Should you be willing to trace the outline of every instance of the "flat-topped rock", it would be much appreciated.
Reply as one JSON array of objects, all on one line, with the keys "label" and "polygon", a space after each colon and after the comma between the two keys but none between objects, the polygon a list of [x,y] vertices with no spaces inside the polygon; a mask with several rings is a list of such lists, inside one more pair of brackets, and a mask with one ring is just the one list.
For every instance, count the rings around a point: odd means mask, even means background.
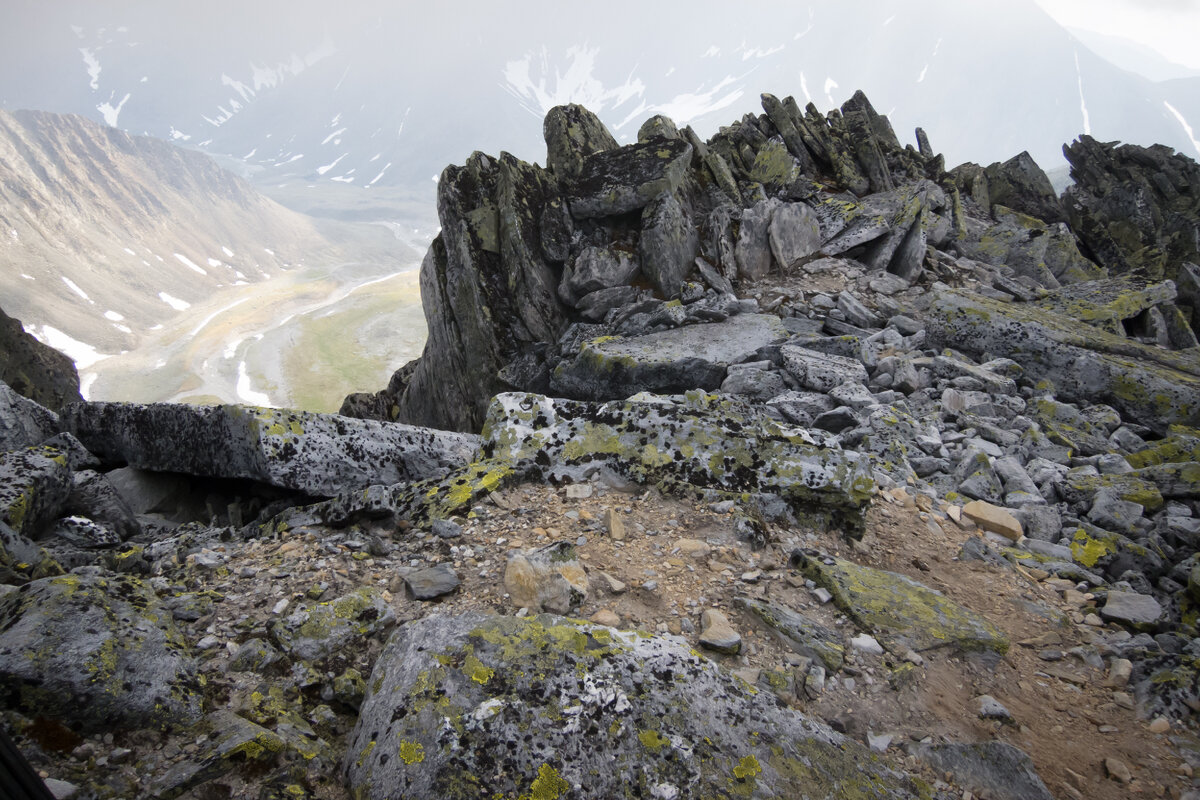
[{"label": "flat-topped rock", "polygon": [[176,404],[85,403],[69,406],[63,413],[64,424],[94,453],[110,462],[122,462],[137,468],[213,477],[246,478],[318,496],[331,496],[339,492],[440,476],[469,462],[478,441],[476,436],[335,415],[241,406],[195,406]]},{"label": "flat-topped rock", "polygon": [[762,348],[785,340],[788,335],[779,318],[771,315],[743,314],[715,323],[686,326],[636,337],[602,337],[587,343],[573,361],[563,363],[552,373],[551,386],[554,392],[575,399],[599,400],[622,399],[642,391],[669,393],[695,388],[709,390],[717,389],[726,377],[727,367],[750,359]]}]

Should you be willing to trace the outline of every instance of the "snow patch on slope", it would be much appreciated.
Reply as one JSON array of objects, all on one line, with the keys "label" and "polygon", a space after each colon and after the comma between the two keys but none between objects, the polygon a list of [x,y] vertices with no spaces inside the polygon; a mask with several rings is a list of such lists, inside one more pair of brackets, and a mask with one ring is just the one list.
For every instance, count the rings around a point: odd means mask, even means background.
[{"label": "snow patch on slope", "polygon": [[80,341],[61,331],[49,325],[42,325],[40,329],[34,328],[27,331],[41,342],[65,354],[74,361],[78,369],[83,369],[111,355],[98,352],[94,346]]},{"label": "snow patch on slope", "polygon": [[208,274],[206,270],[196,264],[184,255],[177,253],[173,253],[175,258],[189,268],[202,275],[206,275]]},{"label": "snow patch on slope", "polygon": [[1164,105],[1169,112],[1173,115],[1183,128],[1196,151],[1200,155],[1200,140],[1197,139],[1195,131],[1181,113],[1168,102],[1164,100]]},{"label": "snow patch on slope", "polygon": [[110,96],[110,100],[100,104],[95,108],[102,114],[106,124],[114,128],[118,126],[118,117],[123,107],[132,95],[128,92],[115,107],[111,102],[116,93]]},{"label": "snow patch on slope", "polygon": [[1080,100],[1080,104],[1083,121],[1084,132],[1087,136],[1091,134],[1090,119],[1084,95],[1082,79],[1082,75],[1079,63],[1078,52],[1075,51],[1074,56]]}]

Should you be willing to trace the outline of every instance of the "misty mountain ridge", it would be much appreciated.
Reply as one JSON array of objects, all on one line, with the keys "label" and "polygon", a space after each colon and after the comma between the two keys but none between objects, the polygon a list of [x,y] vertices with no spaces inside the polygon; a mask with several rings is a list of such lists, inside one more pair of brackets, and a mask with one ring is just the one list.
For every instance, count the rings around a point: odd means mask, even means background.
[{"label": "misty mountain ridge", "polygon": [[[550,3],[528,5],[517,27],[500,8],[483,3],[460,6],[463,25],[360,5],[332,16],[304,7],[229,9],[235,24],[214,30],[206,9],[136,7],[120,11],[79,3],[56,7],[53,21],[37,10],[25,12],[41,35],[0,55],[23,68],[5,70],[0,89],[6,107],[32,106],[83,113],[112,124],[242,159],[264,181],[296,179],[362,186],[419,185],[475,149],[510,152],[531,162],[540,156],[539,120],[551,106],[570,101],[590,107],[623,142],[633,141],[640,120],[660,112],[708,137],[731,118],[755,110],[759,91],[791,94],[826,111],[855,89],[864,89],[902,132],[921,124],[950,163],[1000,161],[1026,148],[1047,170],[1062,163],[1061,146],[1081,133],[1134,142],[1161,142],[1187,153],[1200,152],[1185,127],[1200,125],[1200,78],[1160,85],[1124,71],[1091,52],[1029,0],[989,8],[925,0],[899,13],[890,4],[769,3],[740,19],[703,4],[685,19],[668,8],[618,5],[581,31],[567,19],[572,11]],[[721,19],[718,32],[701,23]]]}]

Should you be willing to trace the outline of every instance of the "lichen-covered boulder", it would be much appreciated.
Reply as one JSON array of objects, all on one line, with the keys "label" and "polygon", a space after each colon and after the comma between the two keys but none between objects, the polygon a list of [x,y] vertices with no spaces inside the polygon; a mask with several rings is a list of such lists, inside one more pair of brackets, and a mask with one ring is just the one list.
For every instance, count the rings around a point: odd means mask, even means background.
[{"label": "lichen-covered boulder", "polygon": [[601,337],[587,342],[573,360],[562,362],[551,375],[551,388],[557,394],[573,399],[596,400],[622,399],[642,391],[660,393],[682,392],[691,389],[714,390],[725,380],[728,366],[750,359],[758,350],[786,339],[788,335],[779,318],[772,315],[742,314],[720,322],[687,326],[635,337]]},{"label": "lichen-covered boulder", "polygon": [[385,630],[395,622],[395,613],[383,598],[379,589],[367,586],[328,602],[317,602],[308,607],[300,607],[271,626],[271,634],[281,650],[295,660],[316,661],[328,657],[351,643]]},{"label": "lichen-covered boulder", "polygon": [[1048,177],[1026,150],[1005,162],[993,163],[984,170],[987,180],[990,203],[1006,206],[1041,220],[1046,223],[1065,222],[1065,216],[1057,195]]},{"label": "lichen-covered boulder", "polygon": [[1056,288],[1060,285],[1103,278],[1104,271],[1079,253],[1073,233],[1061,223],[1047,224],[1041,220],[997,204],[992,210],[997,223],[979,229],[960,239],[959,244],[964,253],[972,259],[998,266],[1009,266],[1019,275],[1027,276],[1046,288]]},{"label": "lichen-covered boulder", "polygon": [[0,452],[4,452],[33,446],[58,433],[60,429],[57,415],[33,401],[19,394],[5,383],[0,382]]},{"label": "lichen-covered boulder", "polygon": [[793,566],[800,568],[807,577],[829,591],[838,607],[861,628],[878,636],[886,647],[902,656],[906,647],[918,652],[944,647],[966,652],[991,652],[1001,654],[1006,653],[1010,643],[1004,634],[985,618],[951,601],[941,594],[903,575],[859,565],[842,559],[795,550],[791,558]]},{"label": "lichen-covered boulder", "polygon": [[577,220],[623,214],[643,208],[662,192],[674,192],[682,183],[689,167],[693,152],[691,145],[683,140],[654,139],[648,142],[636,144],[587,156],[576,179],[568,183],[567,195],[571,213]]},{"label": "lichen-covered boulder", "polygon": [[143,469],[213,477],[246,478],[322,497],[377,484],[388,485],[438,476],[469,462],[478,440],[471,435],[417,428],[405,425],[322,414],[242,406],[195,406],[176,404],[85,403],[71,406],[63,411],[64,422],[88,448],[102,458]]},{"label": "lichen-covered boulder", "polygon": [[1005,353],[1020,363],[1029,379],[1051,381],[1061,399],[1087,403],[1104,402],[1119,410],[1123,418],[1135,420],[1163,434],[1172,424],[1200,425],[1200,360],[1194,351],[1171,352],[1127,339],[1028,303],[1004,303],[957,289],[940,293],[926,313],[926,331],[930,347],[949,347],[972,354]]},{"label": "lichen-covered boulder", "polygon": [[90,572],[36,580],[0,597],[0,683],[8,697],[15,698],[17,709],[58,718],[82,732],[120,728],[169,727],[198,720],[201,700],[192,657],[169,612],[147,584],[129,575],[107,576],[94,567]]},{"label": "lichen-covered boulder", "polygon": [[618,149],[619,144],[599,119],[585,107],[575,104],[555,106],[547,113],[543,123],[543,133],[547,148],[547,169],[560,179],[574,179],[581,172],[585,158],[593,154]]},{"label": "lichen-covered boulder", "polygon": [[738,597],[735,602],[738,606],[752,613],[789,647],[799,654],[822,662],[826,668],[834,672],[840,670],[844,663],[845,651],[840,634],[780,604],[746,597]]},{"label": "lichen-covered boulder", "polygon": [[66,455],[57,449],[48,447],[31,447],[0,454],[0,521],[8,525],[18,533],[30,538],[36,538],[48,524],[58,517],[71,491],[72,476]]},{"label": "lichen-covered boulder", "polygon": [[717,493],[767,494],[782,498],[795,513],[846,525],[853,532],[861,523],[861,509],[874,490],[869,461],[855,453],[818,447],[805,431],[785,426],[745,404],[712,395],[691,392],[682,397],[596,404],[553,399],[537,395],[512,393],[495,397],[483,433],[482,456],[510,464],[521,474],[542,479],[582,481],[604,468],[638,483],[663,486],[666,490],[711,490]]},{"label": "lichen-covered boulder", "polygon": [[391,638],[375,666],[356,726],[349,737],[343,767],[351,793],[366,800],[405,797],[474,798],[482,795],[532,798],[713,797],[907,798],[919,796],[922,785],[883,766],[878,757],[820,723],[733,679],[677,639],[619,632],[601,626],[549,616],[528,619],[472,614],[459,617],[430,616],[402,627]]},{"label": "lichen-covered boulder", "polygon": [[698,232],[674,194],[665,191],[649,203],[643,211],[641,236],[639,242],[639,252],[642,272],[662,296],[669,299],[677,298],[699,252]]},{"label": "lichen-covered boulder", "polygon": [[856,453],[817,446],[807,432],[778,422],[751,406],[727,397],[691,392],[679,397],[649,397],[601,404],[555,399],[535,394],[507,393],[493,397],[477,461],[440,479],[346,493],[331,500],[283,514],[274,524],[292,527],[309,524],[343,525],[357,518],[392,517],[421,523],[462,513],[491,492],[521,481],[580,482],[603,470],[672,493],[698,493],[760,504],[770,515],[801,517],[813,525],[841,526],[847,534],[861,534],[863,508],[875,491],[869,459]]}]

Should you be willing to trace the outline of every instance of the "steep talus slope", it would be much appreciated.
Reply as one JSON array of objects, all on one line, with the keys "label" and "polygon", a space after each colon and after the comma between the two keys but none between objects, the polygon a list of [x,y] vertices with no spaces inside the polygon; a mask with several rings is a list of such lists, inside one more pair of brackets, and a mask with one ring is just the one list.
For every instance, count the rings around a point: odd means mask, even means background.
[{"label": "steep talus slope", "polygon": [[217,287],[259,280],[305,258],[316,249],[329,247],[308,220],[257,194],[247,183],[219,167],[208,157],[147,137],[138,137],[71,115],[22,111],[0,114],[0,284],[7,311],[35,329],[48,325],[103,353],[131,349],[139,335],[176,312],[177,307],[208,297]]}]

